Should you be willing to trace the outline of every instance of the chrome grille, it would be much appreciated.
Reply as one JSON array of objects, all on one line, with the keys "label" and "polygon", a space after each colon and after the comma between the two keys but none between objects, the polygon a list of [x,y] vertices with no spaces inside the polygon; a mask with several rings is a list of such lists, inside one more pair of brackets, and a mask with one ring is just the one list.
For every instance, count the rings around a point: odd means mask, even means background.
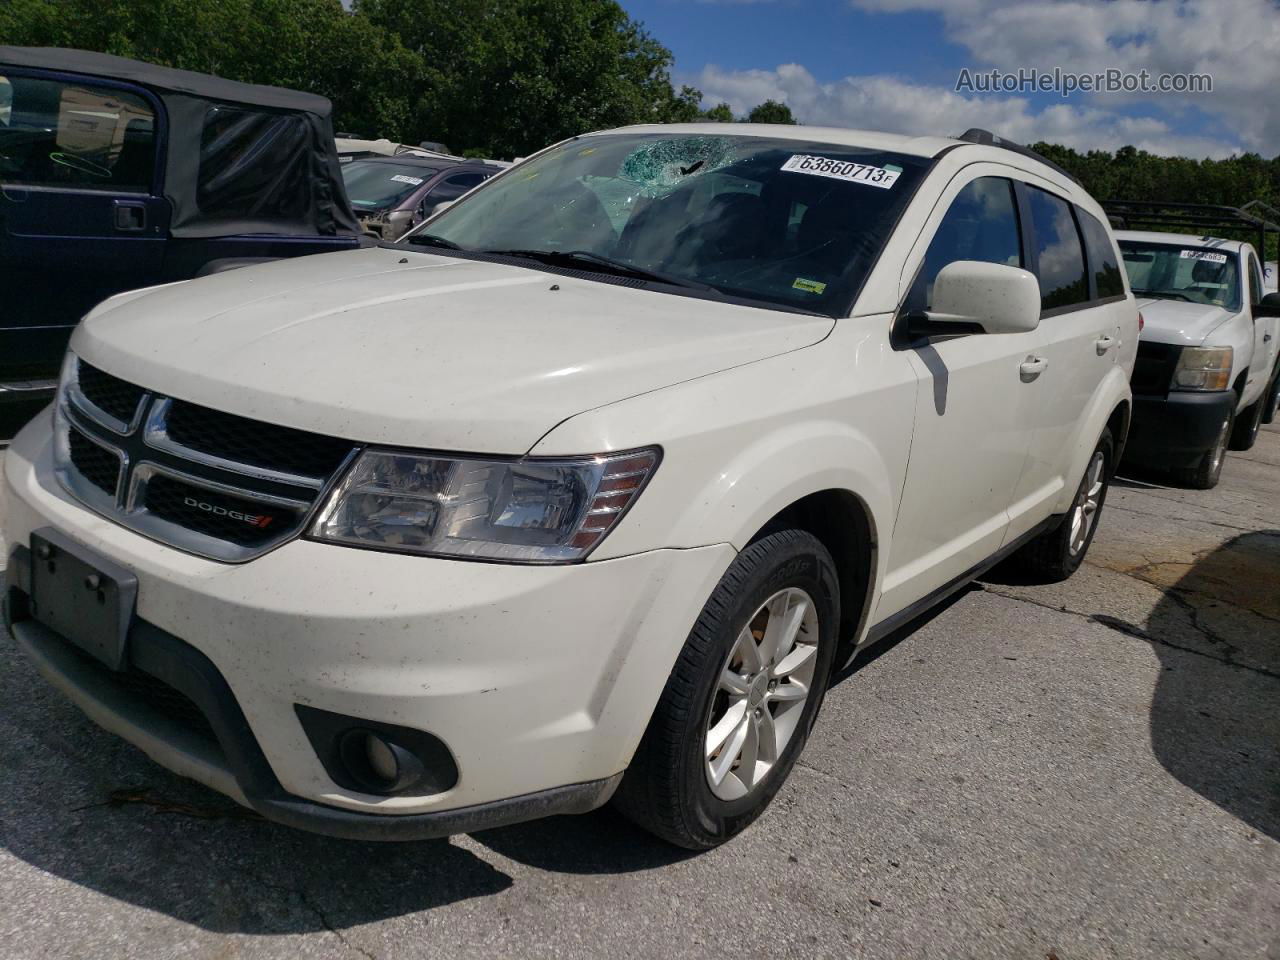
[{"label": "chrome grille", "polygon": [[71,357],[64,372],[64,388],[56,404],[56,472],[64,487],[91,508],[147,536],[194,554],[226,562],[247,561],[300,534],[332,483],[358,451],[354,443],[224,413],[149,392]]}]

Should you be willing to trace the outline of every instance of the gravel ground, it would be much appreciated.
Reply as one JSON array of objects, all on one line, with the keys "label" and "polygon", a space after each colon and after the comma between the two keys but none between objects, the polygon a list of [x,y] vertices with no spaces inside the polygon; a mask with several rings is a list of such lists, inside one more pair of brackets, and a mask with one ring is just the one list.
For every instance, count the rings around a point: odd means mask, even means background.
[{"label": "gravel ground", "polygon": [[908,632],[871,651],[833,688],[803,760],[769,812],[745,835],[713,852],[691,856],[656,843],[608,811],[410,845],[372,845],[326,840],[257,821],[198,785],[177,779],[93,725],[42,683],[5,637],[0,646],[0,954],[7,958],[587,957],[770,956],[898,958],[1280,958],[1280,429],[1272,427],[1252,452],[1230,456],[1217,491],[1182,491],[1145,480],[1121,480],[1113,487],[1088,564],[1067,584],[1035,588],[997,571]]}]

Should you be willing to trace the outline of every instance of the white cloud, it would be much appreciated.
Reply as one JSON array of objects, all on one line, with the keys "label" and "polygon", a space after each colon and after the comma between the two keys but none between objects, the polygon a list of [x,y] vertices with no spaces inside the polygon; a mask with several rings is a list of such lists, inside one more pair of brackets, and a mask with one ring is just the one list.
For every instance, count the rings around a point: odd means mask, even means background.
[{"label": "white cloud", "polygon": [[1213,78],[1213,93],[1189,95],[1164,94],[1119,96],[1102,93],[1085,99],[1094,109],[1138,100],[1158,110],[1173,112],[1194,106],[1221,120],[1245,148],[1272,156],[1280,151],[1280,2],[1273,0],[1027,0],[849,0],[861,9],[888,13],[927,10],[942,15],[948,39],[966,48],[976,63],[1012,72],[1024,66],[1050,70],[1055,66],[1082,74],[1115,67],[1128,71],[1148,70],[1154,76],[1165,73],[1209,73]]},{"label": "white cloud", "polygon": [[731,71],[710,65],[694,76],[682,78],[703,91],[705,105],[726,101],[737,115],[770,98],[787,104],[802,122],[912,134],[955,135],[972,126],[985,128],[1018,142],[1050,141],[1081,149],[1113,149],[1130,144],[1157,154],[1222,157],[1241,150],[1240,145],[1211,138],[1181,135],[1163,120],[1147,117],[1128,117],[1093,106],[1057,104],[1036,110],[1026,98],[1014,96],[963,96],[940,86],[916,84],[888,75],[851,76],[833,83],[820,83],[804,66],[786,63],[774,69]]}]

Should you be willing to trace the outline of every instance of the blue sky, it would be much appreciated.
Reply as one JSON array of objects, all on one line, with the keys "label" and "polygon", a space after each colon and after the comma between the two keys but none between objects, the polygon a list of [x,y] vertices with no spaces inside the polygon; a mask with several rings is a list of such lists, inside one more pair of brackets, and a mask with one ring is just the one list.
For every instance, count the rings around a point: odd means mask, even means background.
[{"label": "blue sky", "polygon": [[[1251,149],[1270,157],[1280,153],[1280,0],[862,0],[621,0],[625,8],[676,55],[675,79],[701,88],[708,106],[724,99],[739,113],[769,97],[787,102],[802,121],[915,133],[957,133],[969,126],[982,126],[1019,141],[1049,140],[1084,149],[1134,145],[1163,154],[1222,156]],[[1027,93],[1001,94],[956,93],[959,72],[1057,67],[1083,74],[1113,68],[1162,74],[1194,71],[1212,76],[1213,92],[1192,94]]]}]

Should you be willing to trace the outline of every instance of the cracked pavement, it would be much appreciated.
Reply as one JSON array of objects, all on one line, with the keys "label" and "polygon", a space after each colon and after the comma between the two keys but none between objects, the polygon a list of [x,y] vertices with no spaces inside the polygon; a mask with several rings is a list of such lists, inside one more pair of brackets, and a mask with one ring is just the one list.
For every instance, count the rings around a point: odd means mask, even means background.
[{"label": "cracked pavement", "polygon": [[0,643],[0,954],[8,960],[32,958],[285,958],[723,956],[1082,958],[1280,958],[1280,425],[1266,429],[1253,452],[1229,455],[1219,489],[1205,492],[1174,489],[1149,476],[1113,484],[1087,564],[1064,585],[1032,586],[1000,568],[918,624],[864,655],[831,691],[802,762],[769,811],[748,833],[714,852],[694,856],[665,847],[606,811],[404,846],[359,844],[310,836],[266,823],[198,785],[178,779],[95,727],[39,680],[6,637]]}]

